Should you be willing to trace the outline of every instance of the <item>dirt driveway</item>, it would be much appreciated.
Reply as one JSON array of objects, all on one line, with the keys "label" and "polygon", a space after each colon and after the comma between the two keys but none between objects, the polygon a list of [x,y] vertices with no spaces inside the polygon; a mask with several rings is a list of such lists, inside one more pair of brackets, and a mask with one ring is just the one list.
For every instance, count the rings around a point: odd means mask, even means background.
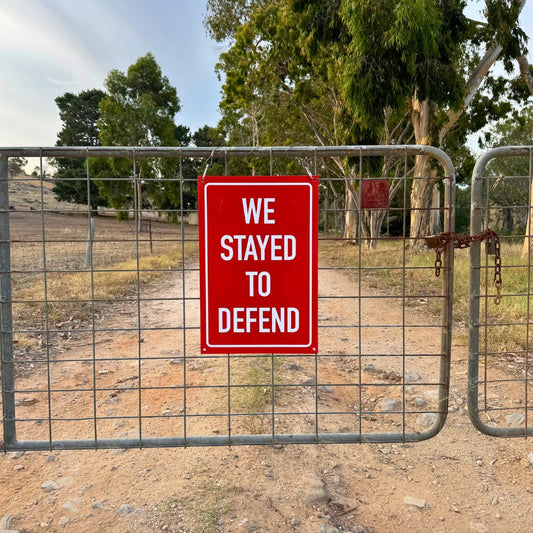
[{"label": "dirt driveway", "polygon": [[[449,415],[442,433],[430,440],[412,444],[298,445],[31,452],[1,455],[0,528],[24,532],[55,531],[286,532],[332,533],[338,531],[530,532],[533,509],[533,468],[527,457],[533,450],[530,440],[521,439],[502,440],[485,436],[473,429],[466,412],[466,346],[454,346]],[[98,383],[97,408],[110,419],[101,421],[101,437],[128,438],[139,434],[136,419],[125,416],[134,405],[144,410],[146,432],[164,435],[179,419],[184,399],[170,387],[188,375],[187,409],[205,415],[189,420],[189,434],[217,435],[226,430],[226,422],[213,415],[228,401],[224,394],[227,377],[226,362],[181,359],[183,340],[164,328],[166,321],[181,321],[181,302],[163,297],[181,290],[182,277],[179,272],[143,289],[143,305],[117,304],[100,319],[109,326],[127,328],[139,317],[146,329],[139,345],[138,331],[101,332],[96,340],[100,363],[95,369],[86,359],[94,338],[88,333],[80,333],[65,339],[51,375],[37,367],[19,382],[19,388],[38,390],[49,378],[55,391],[53,416],[63,413],[76,420],[54,430],[57,438],[90,437],[92,420],[83,421],[93,406],[92,396],[78,392],[84,384]],[[337,430],[350,422],[333,416],[336,411],[344,413],[355,400],[351,389],[340,385],[356,369],[370,383],[382,372],[379,391],[371,393],[376,404],[395,395],[384,379],[393,383],[401,358],[369,360],[365,368],[355,369],[344,355],[359,340],[355,333],[324,329],[320,339],[321,352],[331,355],[317,377],[309,360],[283,359],[277,372],[288,383],[303,383],[283,398],[304,413],[319,404],[332,412],[331,423]],[[427,405],[434,400],[430,387],[421,384],[433,382],[436,370],[433,358],[419,358],[415,366],[402,369],[419,374],[409,390],[409,402],[419,397]],[[389,323],[401,318],[402,308],[390,301],[371,300],[364,314]],[[353,293],[353,280],[341,271],[330,271],[320,279],[320,291]],[[291,416],[279,423],[289,431],[313,431],[313,416]],[[47,403],[34,393],[34,400],[21,408],[29,420],[47,416]],[[49,427],[30,420],[22,430],[26,438],[47,438]],[[335,299],[320,311],[323,318],[354,312]],[[386,353],[393,351],[394,339],[376,335],[364,341]],[[261,418],[236,420],[235,430],[252,432],[261,428]],[[436,346],[435,335],[430,330],[416,333],[424,352]],[[140,347],[147,357],[142,364],[123,356]],[[396,429],[393,415],[367,423],[389,423],[390,432]],[[198,287],[193,274],[185,280],[191,296]],[[191,329],[185,342],[197,344],[197,331]],[[142,372],[144,389],[142,399],[135,390]],[[312,383],[313,379],[330,384],[319,391]],[[213,384],[213,394],[206,393],[206,384]],[[165,421],[160,414],[177,415]],[[410,309],[412,317],[424,309]],[[235,365],[236,374],[244,368]]]}]

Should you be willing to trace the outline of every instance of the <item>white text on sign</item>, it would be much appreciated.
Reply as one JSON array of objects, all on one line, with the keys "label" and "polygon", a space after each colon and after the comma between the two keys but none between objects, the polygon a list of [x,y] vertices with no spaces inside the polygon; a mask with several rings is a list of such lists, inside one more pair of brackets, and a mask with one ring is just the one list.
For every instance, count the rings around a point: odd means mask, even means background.
[{"label": "white text on sign", "polygon": [[[251,306],[230,308],[220,307],[218,311],[218,333],[249,333],[253,331],[260,333],[294,333],[299,330],[300,318],[300,311],[294,307],[286,307],[276,308]],[[296,258],[297,248],[295,236],[274,234],[268,235],[249,235],[239,234],[237,235],[223,235],[220,240],[221,251],[220,256],[224,261],[291,261]],[[250,225],[266,224],[275,225],[275,198],[242,198],[242,205],[245,224]],[[267,271],[245,271],[248,281],[248,295],[252,298],[256,296],[265,297],[270,296],[272,289],[272,281],[271,274]]]}]

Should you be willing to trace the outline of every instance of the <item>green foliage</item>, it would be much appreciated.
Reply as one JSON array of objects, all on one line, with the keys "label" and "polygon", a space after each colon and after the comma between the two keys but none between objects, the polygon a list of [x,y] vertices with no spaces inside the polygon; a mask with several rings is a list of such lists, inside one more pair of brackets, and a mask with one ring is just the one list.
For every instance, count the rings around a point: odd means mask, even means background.
[{"label": "green foliage", "polygon": [[464,43],[468,36],[468,26],[463,13],[465,2],[461,0],[441,2],[434,0],[412,0],[369,2],[365,0],[343,1],[341,9],[343,20],[351,38],[343,62],[346,99],[355,116],[376,127],[381,127],[381,111],[388,107],[405,109],[409,99],[415,95],[420,101],[429,100],[438,106],[458,107],[464,95],[464,81],[460,63],[465,51]]},{"label": "green foliage", "polygon": [[[99,136],[103,145],[143,146],[175,146],[189,141],[189,129],[174,124],[174,117],[180,109],[179,101],[176,90],[162,72],[153,55],[149,52],[128,68],[127,73],[114,69],[108,75],[105,81],[106,95],[100,103]],[[98,170],[100,179],[97,184],[100,192],[114,208],[123,210],[133,205],[134,196],[131,190],[134,178],[144,184],[140,188],[142,198],[138,200],[144,205],[151,202],[157,209],[166,210],[170,218],[175,218],[175,211],[180,205],[181,195],[178,182],[174,180],[161,181],[162,178],[171,178],[176,175],[177,161],[167,159],[140,159],[133,164],[120,159],[109,159],[100,165]],[[132,176],[135,167],[136,177]]]},{"label": "green foliage", "polygon": [[167,77],[162,75],[162,72],[153,55],[149,52],[128,68],[127,74],[115,69],[108,74],[105,81],[106,95],[100,103],[100,118],[98,122],[100,129],[100,139],[103,145],[144,146],[176,146],[174,116],[181,109],[175,88],[171,86]]},{"label": "green foliage", "polygon": [[[84,91],[78,94],[66,93],[55,100],[59,109],[59,113],[62,124],[62,128],[58,134],[56,146],[96,146],[100,144],[97,122],[99,115],[99,104],[104,95],[102,90],[93,89]],[[95,211],[99,205],[107,205],[106,200],[99,195],[98,190],[94,182],[90,182],[88,187],[86,179],[87,171],[84,160],[76,158],[56,158],[53,163],[56,168],[54,192],[57,200],[89,205]]]},{"label": "green foliage", "polygon": [[528,37],[520,27],[516,24],[523,0],[486,0],[486,15],[488,24],[482,31],[485,39],[493,44],[499,44],[502,48],[502,57],[506,71],[511,72],[513,68],[513,60],[519,56],[527,54],[527,46]]}]

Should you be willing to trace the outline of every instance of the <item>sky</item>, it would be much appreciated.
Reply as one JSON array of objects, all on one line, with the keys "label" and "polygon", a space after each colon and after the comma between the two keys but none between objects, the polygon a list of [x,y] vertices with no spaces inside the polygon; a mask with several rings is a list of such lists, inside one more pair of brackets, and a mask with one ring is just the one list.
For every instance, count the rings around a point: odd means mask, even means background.
[{"label": "sky", "polygon": [[[205,0],[0,0],[0,146],[54,146],[61,126],[55,98],[65,93],[103,87],[106,76],[114,68],[124,71],[140,57],[151,51],[172,85],[176,87],[182,108],[175,119],[176,123],[188,126],[193,132],[204,125],[215,126],[219,119],[218,105],[221,86],[213,69],[223,48],[209,39],[203,26]],[[521,16],[522,27],[530,37],[530,48],[533,52],[533,0],[528,0]],[[483,0],[470,0],[468,15],[482,20]],[[533,64],[533,53],[529,52],[529,60]]]},{"label": "sky", "polygon": [[207,37],[203,22],[205,7],[205,0],[0,0],[0,146],[54,146],[61,126],[55,98],[67,92],[77,93],[92,88],[104,89],[103,84],[109,71],[116,68],[124,72],[140,57],[152,51],[163,73],[177,90],[182,109],[175,117],[176,123],[188,126],[193,132],[204,125],[215,126],[219,120],[218,105],[221,85],[214,71],[214,67],[223,48]]}]

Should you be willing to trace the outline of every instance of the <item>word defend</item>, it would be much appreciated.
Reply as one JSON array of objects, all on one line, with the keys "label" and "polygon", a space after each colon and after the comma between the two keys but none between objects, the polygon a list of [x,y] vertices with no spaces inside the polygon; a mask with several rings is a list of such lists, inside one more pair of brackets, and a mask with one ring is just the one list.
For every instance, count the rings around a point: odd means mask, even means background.
[{"label": "word defend", "polygon": [[318,323],[317,259],[318,197],[318,176],[234,177],[205,176],[198,178],[199,202],[200,262],[201,353],[317,353]]}]

